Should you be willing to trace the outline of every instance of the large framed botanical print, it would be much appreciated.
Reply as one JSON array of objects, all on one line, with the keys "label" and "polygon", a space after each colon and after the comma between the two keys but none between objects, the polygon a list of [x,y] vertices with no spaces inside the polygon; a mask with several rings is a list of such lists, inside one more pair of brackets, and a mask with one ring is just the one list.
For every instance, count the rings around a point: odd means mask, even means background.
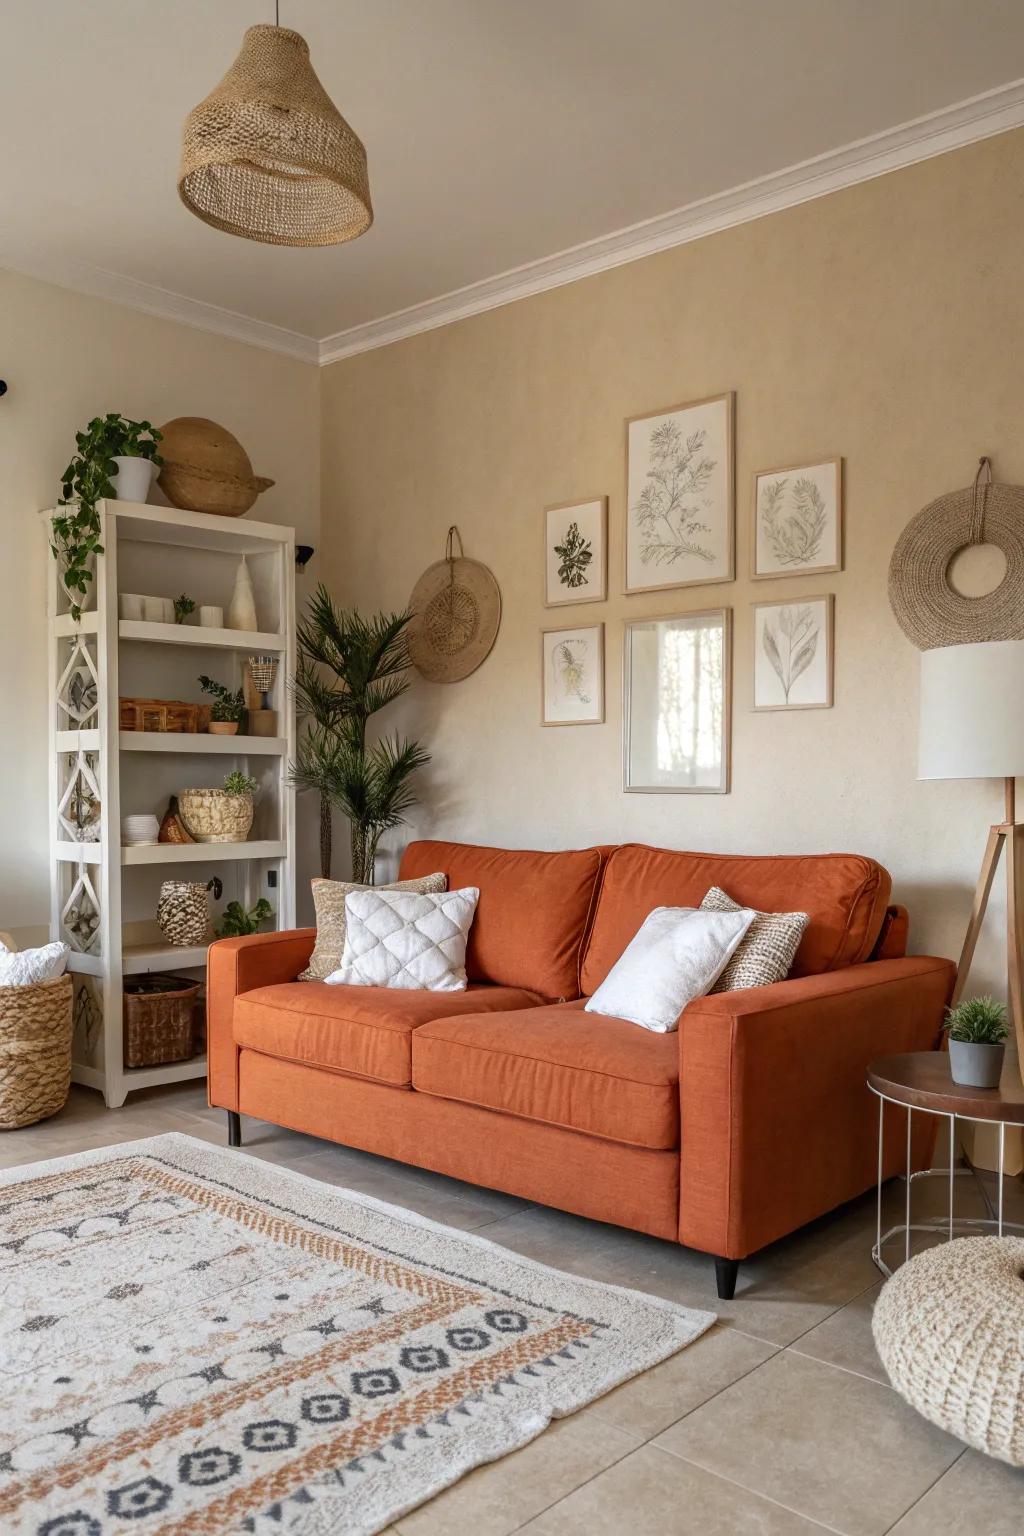
[{"label": "large framed botanical print", "polygon": [[734,576],[734,393],[728,393],[628,419],[625,554],[625,591],[631,593],[730,581]]},{"label": "large framed botanical print", "polygon": [[606,554],[607,496],[551,506],[544,508],[544,606],[551,607],[605,600],[607,593],[607,558]]},{"label": "large framed botanical print", "polygon": [[731,692],[731,609],[714,610],[627,622],[625,629],[623,681],[623,735],[624,789],[628,792],[725,793],[729,791]]}]

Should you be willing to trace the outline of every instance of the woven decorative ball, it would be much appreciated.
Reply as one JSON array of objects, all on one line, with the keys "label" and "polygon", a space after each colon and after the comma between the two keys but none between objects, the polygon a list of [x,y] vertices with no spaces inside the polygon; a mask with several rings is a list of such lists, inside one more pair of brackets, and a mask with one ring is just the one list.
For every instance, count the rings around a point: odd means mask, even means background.
[{"label": "woven decorative ball", "polygon": [[883,1288],[874,1308],[873,1329],[877,1350],[894,1388],[924,1417],[978,1450],[1016,1466],[1024,1465],[1024,1238],[974,1237],[954,1240],[921,1253],[902,1266]]},{"label": "woven decorative ball", "polygon": [[273,480],[253,475],[251,460],[236,437],[224,427],[206,418],[180,417],[166,423],[160,430],[163,438],[159,448],[164,462],[157,481],[170,502],[178,508],[225,516],[241,516],[251,508],[260,494],[274,485]]},{"label": "woven decorative ball", "polygon": [[[903,532],[891,557],[888,585],[890,603],[900,627],[915,646],[922,650],[950,645],[1024,638],[1024,487],[1001,484],[978,484],[941,496],[916,515]],[[958,550],[980,542],[998,545],[1006,559],[1006,573],[999,587],[983,597],[967,597],[954,590],[947,578],[951,561]]]}]

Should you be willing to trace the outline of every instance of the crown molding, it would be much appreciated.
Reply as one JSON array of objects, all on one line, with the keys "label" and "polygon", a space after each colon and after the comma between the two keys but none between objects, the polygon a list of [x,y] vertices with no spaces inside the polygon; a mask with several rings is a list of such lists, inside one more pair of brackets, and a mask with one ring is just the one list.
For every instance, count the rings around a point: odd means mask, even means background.
[{"label": "crown molding", "polygon": [[63,256],[59,251],[16,247],[0,242],[0,266],[57,286],[112,302],[162,319],[226,337],[314,364],[320,360],[317,339],[291,330]]},{"label": "crown molding", "polygon": [[800,204],[1024,125],[1024,78],[972,98],[715,195],[441,296],[321,339],[318,360],[323,366],[602,272]]}]

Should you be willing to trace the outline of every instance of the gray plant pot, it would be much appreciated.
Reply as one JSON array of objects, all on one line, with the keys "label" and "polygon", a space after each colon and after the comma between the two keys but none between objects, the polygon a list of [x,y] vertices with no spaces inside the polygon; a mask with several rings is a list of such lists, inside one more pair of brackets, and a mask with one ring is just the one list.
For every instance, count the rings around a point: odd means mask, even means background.
[{"label": "gray plant pot", "polygon": [[986,1088],[998,1088],[1004,1060],[1005,1048],[1003,1044],[983,1044],[950,1039],[949,1046],[951,1077],[959,1085]]}]

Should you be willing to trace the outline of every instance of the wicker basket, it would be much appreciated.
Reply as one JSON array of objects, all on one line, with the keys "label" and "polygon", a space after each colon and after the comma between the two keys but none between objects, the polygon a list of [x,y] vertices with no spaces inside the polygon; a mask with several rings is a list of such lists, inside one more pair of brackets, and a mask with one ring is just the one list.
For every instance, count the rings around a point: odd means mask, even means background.
[{"label": "wicker basket", "polygon": [[242,842],[247,839],[254,818],[254,802],[251,794],[229,794],[226,790],[215,788],[179,790],[180,817],[187,831],[200,843]]},{"label": "wicker basket", "polygon": [[123,1045],[124,1067],[131,1068],[159,1065],[186,1059],[195,1054],[194,1013],[200,983],[186,982],[180,977],[154,974],[124,983],[124,1038]]},{"label": "wicker basket", "polygon": [[20,986],[0,987],[0,1130],[27,1125],[57,1113],[65,1104],[70,1087],[73,992],[72,977],[68,973],[52,981]]}]

